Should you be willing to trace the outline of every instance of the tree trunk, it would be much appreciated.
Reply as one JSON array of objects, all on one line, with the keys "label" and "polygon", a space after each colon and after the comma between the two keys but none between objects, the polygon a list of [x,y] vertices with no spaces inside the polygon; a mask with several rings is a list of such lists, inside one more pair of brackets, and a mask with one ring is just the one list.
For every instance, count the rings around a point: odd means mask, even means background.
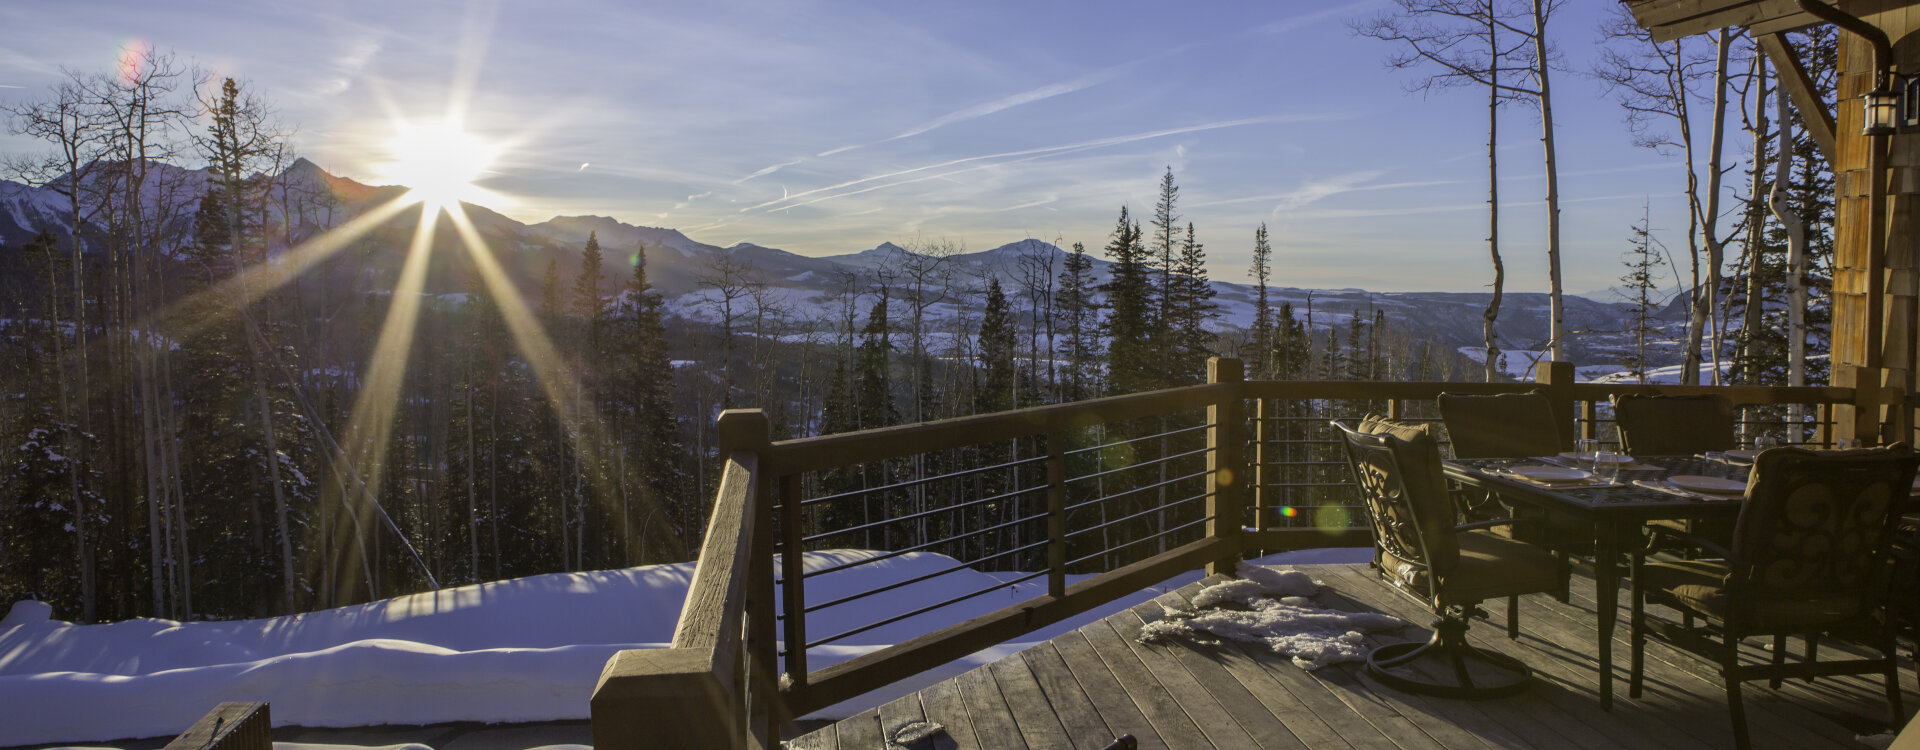
[{"label": "tree trunk", "polygon": [[[1499,248],[1499,217],[1497,159],[1498,107],[1500,100],[1500,88],[1491,84],[1488,88],[1488,130],[1487,147],[1488,163],[1489,219],[1488,246],[1493,270],[1492,293],[1487,307],[1483,314],[1483,331],[1485,347],[1484,375],[1486,382],[1496,382],[1500,351],[1496,334],[1496,322],[1502,301],[1504,282],[1504,266]],[[1496,24],[1490,14],[1487,18],[1487,28],[1489,49],[1497,49]],[[1497,83],[1497,61],[1494,79]]]},{"label": "tree trunk", "polygon": [[1535,71],[1539,85],[1537,95],[1542,123],[1542,137],[1546,185],[1548,261],[1550,289],[1550,358],[1555,361],[1564,361],[1565,317],[1560,256],[1557,166],[1550,83],[1550,67],[1547,54],[1545,0],[1533,0],[1532,9],[1534,24]]},{"label": "tree trunk", "polygon": [[[1773,188],[1769,196],[1769,207],[1785,230],[1788,246],[1786,274],[1788,327],[1788,386],[1797,387],[1806,385],[1806,322],[1807,292],[1803,284],[1807,258],[1807,229],[1804,220],[1789,204],[1786,186],[1789,180],[1793,150],[1792,121],[1788,111],[1788,93],[1784,87],[1777,87],[1775,104],[1780,125]],[[1787,408],[1791,433],[1787,436],[1790,442],[1800,442],[1799,429],[1805,418],[1806,405],[1792,404]]]}]

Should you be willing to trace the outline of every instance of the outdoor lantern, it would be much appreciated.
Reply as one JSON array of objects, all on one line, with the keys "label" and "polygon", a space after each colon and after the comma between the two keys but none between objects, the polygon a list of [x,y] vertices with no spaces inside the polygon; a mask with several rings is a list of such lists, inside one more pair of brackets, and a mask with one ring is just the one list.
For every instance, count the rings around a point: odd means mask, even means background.
[{"label": "outdoor lantern", "polygon": [[1882,86],[1864,94],[1864,121],[1863,134],[1868,136],[1891,135],[1896,132],[1897,119],[1899,115],[1899,94],[1893,90]]}]

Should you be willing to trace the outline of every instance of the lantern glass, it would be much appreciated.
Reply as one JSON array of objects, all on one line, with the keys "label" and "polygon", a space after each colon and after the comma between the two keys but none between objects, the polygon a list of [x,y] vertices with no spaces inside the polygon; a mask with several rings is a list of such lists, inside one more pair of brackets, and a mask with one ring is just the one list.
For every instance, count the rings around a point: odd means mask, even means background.
[{"label": "lantern glass", "polygon": [[1896,132],[1896,125],[1899,112],[1899,97],[1896,92],[1886,89],[1876,89],[1864,95],[1864,123],[1863,134],[1871,136],[1876,135],[1890,135]]}]

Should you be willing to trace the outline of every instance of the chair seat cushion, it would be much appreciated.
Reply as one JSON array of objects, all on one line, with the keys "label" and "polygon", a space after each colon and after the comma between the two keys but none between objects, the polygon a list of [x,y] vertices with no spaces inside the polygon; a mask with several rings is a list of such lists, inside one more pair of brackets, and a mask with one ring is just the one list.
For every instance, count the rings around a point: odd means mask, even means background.
[{"label": "chair seat cushion", "polygon": [[1480,529],[1458,534],[1460,556],[1440,596],[1441,604],[1463,604],[1513,595],[1559,590],[1562,575],[1560,563],[1553,555],[1536,546],[1496,534],[1489,530]]},{"label": "chair seat cushion", "polygon": [[[1728,565],[1721,561],[1648,561],[1641,572],[1641,582],[1649,596],[1722,621],[1728,617]],[[1782,630],[1818,627],[1846,620],[1857,615],[1862,604],[1855,596],[1830,597],[1789,600],[1753,599],[1749,629]]]}]

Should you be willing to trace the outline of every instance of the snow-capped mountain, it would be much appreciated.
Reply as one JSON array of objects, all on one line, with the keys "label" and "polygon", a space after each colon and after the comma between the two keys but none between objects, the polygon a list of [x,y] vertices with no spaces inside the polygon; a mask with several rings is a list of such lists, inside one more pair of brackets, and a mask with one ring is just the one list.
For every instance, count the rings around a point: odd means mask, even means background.
[{"label": "snow-capped mountain", "polygon": [[[596,236],[605,257],[605,292],[616,295],[627,281],[626,265],[644,245],[650,280],[668,300],[671,313],[690,320],[715,320],[718,279],[732,273],[784,308],[790,321],[836,321],[849,290],[867,299],[883,286],[898,292],[912,251],[890,242],[842,255],[811,257],[750,243],[721,247],[700,242],[673,228],[638,226],[601,216],[562,216],[527,225],[483,207],[466,204],[466,214],[530,303],[536,301],[549,266],[568,283],[575,275],[587,236]],[[1388,325],[1450,349],[1475,348],[1481,344],[1481,315],[1489,295],[1477,292],[1376,293],[1360,289],[1317,290],[1280,286],[1268,290],[1272,305],[1290,304],[1297,318],[1319,330],[1346,326],[1356,312],[1369,321],[1376,309],[1384,312]],[[405,193],[403,186],[371,186],[331,174],[302,158],[283,172],[270,215],[274,252],[344,224]],[[947,317],[973,311],[989,277],[997,277],[1018,309],[1031,306],[1033,297],[1051,292],[1035,282],[1058,279],[1068,252],[1046,241],[1026,239],[982,251],[949,254],[936,295],[944,300],[929,313]],[[68,200],[58,188],[0,181],[0,244],[19,246],[42,230],[64,233]],[[1524,349],[1547,340],[1547,295],[1509,292],[1500,315],[1499,334],[1509,348]],[[373,264],[397,265],[420,215],[410,209],[383,223],[358,244]],[[154,164],[154,184],[172,187],[152,200],[169,200],[173,211],[189,219],[207,182],[207,173]],[[455,235],[442,224],[433,244],[450,258],[429,274],[428,294],[458,294],[465,291],[467,262]],[[1599,332],[1620,330],[1625,305],[1581,297],[1566,298],[1569,330]],[[1255,289],[1243,283],[1212,281],[1221,329],[1248,327],[1253,318]],[[1106,280],[1110,263],[1096,255],[1092,263],[1096,284]],[[1288,269],[1276,268],[1274,277],[1284,283]],[[1238,268],[1215,275],[1238,277]]]}]

